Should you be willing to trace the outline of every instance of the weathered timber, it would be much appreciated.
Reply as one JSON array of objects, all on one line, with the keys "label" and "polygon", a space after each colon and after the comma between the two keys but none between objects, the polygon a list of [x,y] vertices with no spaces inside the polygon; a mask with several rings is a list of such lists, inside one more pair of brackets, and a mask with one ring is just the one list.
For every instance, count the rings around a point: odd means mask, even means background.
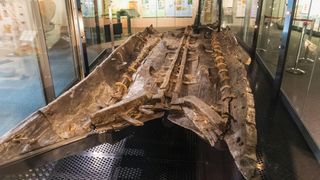
[{"label": "weathered timber", "polygon": [[250,59],[243,49],[238,46],[233,35],[228,31],[212,32],[212,38],[208,39],[208,33],[192,34],[192,30],[189,26],[181,32],[159,33],[150,26],[143,31],[132,36],[120,46],[100,65],[86,78],[47,106],[41,109],[29,117],[16,127],[0,138],[0,166],[11,162],[46,151],[82,138],[86,138],[89,134],[106,132],[117,131],[129,126],[142,126],[145,122],[160,118],[167,114],[170,121],[194,132],[214,147],[219,145],[221,141],[225,141],[239,169],[247,180],[255,177],[256,157],[255,152],[256,140],[255,117],[255,111],[253,98],[247,77],[246,65]]}]

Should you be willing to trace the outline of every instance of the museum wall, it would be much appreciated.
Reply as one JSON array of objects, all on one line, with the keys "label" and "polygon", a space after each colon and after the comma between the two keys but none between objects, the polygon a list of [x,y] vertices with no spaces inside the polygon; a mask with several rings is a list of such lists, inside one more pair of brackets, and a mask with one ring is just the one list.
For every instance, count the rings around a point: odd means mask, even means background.
[{"label": "museum wall", "polygon": [[[162,0],[158,1],[154,0],[141,0],[137,1],[127,0],[121,0],[112,2],[113,23],[117,23],[116,13],[120,11],[126,11],[130,13],[131,17],[132,28],[142,28],[152,24],[156,27],[181,27],[193,24],[195,18],[198,5],[198,1],[192,0]],[[82,3],[86,5],[82,9],[85,18],[86,24],[90,24],[95,28],[95,21],[93,5],[93,0],[82,0]],[[110,24],[108,12],[109,0],[98,0],[97,7],[98,5],[99,14],[98,12],[100,24]],[[123,28],[127,28],[127,20],[126,16],[122,16],[121,20]]]}]

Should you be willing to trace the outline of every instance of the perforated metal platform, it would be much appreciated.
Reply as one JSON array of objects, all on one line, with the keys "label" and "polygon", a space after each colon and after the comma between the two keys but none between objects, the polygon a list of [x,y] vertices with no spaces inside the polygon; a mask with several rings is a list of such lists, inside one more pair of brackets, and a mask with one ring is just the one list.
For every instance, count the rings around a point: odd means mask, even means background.
[{"label": "perforated metal platform", "polygon": [[160,120],[148,123],[143,127],[138,129],[135,134],[128,137],[113,145],[106,143],[97,146],[80,153],[40,167],[31,169],[13,174],[6,175],[3,179],[56,179],[60,180],[75,179],[89,179],[134,180],[193,180],[197,179],[201,180],[212,179],[212,177],[217,177],[214,179],[242,179],[241,175],[235,167],[231,156],[228,151],[217,151],[201,140],[193,133],[171,124],[171,127],[165,127]]}]

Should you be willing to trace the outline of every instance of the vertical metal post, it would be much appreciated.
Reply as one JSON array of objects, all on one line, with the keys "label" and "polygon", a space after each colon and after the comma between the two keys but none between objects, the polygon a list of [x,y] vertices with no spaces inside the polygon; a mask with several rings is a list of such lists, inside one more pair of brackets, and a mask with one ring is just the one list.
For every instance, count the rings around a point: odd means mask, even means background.
[{"label": "vertical metal post", "polygon": [[[273,16],[277,16],[275,15],[274,15],[274,11],[273,11],[275,3],[275,0],[273,0],[271,5],[269,9],[270,9],[270,14],[271,18]],[[272,19],[270,19],[270,23],[272,23]],[[270,28],[270,27],[269,26],[269,28]]]},{"label": "vertical metal post", "polygon": [[[278,6],[279,6],[278,8],[277,15],[275,16],[279,17],[280,15],[280,3]],[[280,1],[281,4],[281,0]]]},{"label": "vertical metal post", "polygon": [[131,17],[128,13],[127,16],[127,22],[128,34],[131,35],[132,35],[132,32],[131,27],[132,29],[131,22]]},{"label": "vertical metal post", "polygon": [[218,22],[218,32],[220,32],[221,31],[222,17],[223,16],[222,11],[223,7],[221,6],[223,6],[222,1],[224,0],[218,0],[219,11]]},{"label": "vertical metal post", "polygon": [[[158,27],[158,3],[159,1],[158,0],[156,1],[156,24],[155,27]],[[175,2],[176,3],[176,2]],[[176,4],[175,4],[176,5]]]},{"label": "vertical metal post", "polygon": [[77,80],[80,79],[80,80],[84,78],[84,72],[82,68],[83,57],[83,53],[80,47],[80,41],[77,40],[81,38],[80,37],[77,23],[78,14],[77,16],[77,8],[75,8],[75,4],[74,4],[73,0],[66,0],[65,3],[66,3],[66,7],[68,19],[68,24],[71,37],[72,50],[74,59],[76,73],[77,75]]},{"label": "vertical metal post", "polygon": [[38,0],[32,0],[30,6],[31,4],[31,10],[32,8],[36,27],[38,28],[37,31],[36,44],[37,42],[37,48],[39,48],[38,54],[38,61],[40,70],[41,78],[43,86],[46,103],[49,103],[55,99],[55,94],[53,81],[51,73],[50,65],[49,61],[47,48],[45,38],[44,30],[41,16],[40,7]]},{"label": "vertical metal post", "polygon": [[283,76],[285,69],[285,64],[288,50],[291,33],[292,26],[296,4],[296,0],[288,0],[288,5],[287,10],[285,14],[285,18],[283,30],[281,37],[280,47],[279,52],[278,63],[275,76],[274,83],[273,81],[274,95],[275,97],[278,96],[280,91],[283,78]]},{"label": "vertical metal post", "polygon": [[96,27],[95,30],[96,30],[97,44],[101,44],[101,40],[100,27],[99,15],[98,10],[98,4],[97,0],[94,0],[94,6],[95,22]]},{"label": "vertical metal post", "polygon": [[[175,23],[174,27],[177,27],[176,18],[177,20],[176,12],[176,8],[174,8],[174,25]],[[195,1],[191,2],[194,3],[194,2]]]},{"label": "vertical metal post", "polygon": [[307,27],[307,23],[304,23],[302,31],[300,38],[299,44],[298,47],[298,52],[297,54],[295,63],[293,67],[292,68],[288,68],[287,71],[287,72],[298,75],[305,74],[305,71],[298,68],[298,65],[300,60],[301,52],[303,45],[304,38]]},{"label": "vertical metal post", "polygon": [[79,31],[78,30],[77,41],[78,45],[82,47],[78,50],[82,51],[83,56],[83,60],[81,63],[82,68],[84,76],[86,76],[90,73],[90,69],[89,64],[87,50],[86,36],[85,31],[83,19],[80,0],[74,0],[76,1],[76,5],[77,13],[76,12],[77,18],[77,22],[76,27],[78,27]]},{"label": "vertical metal post", "polygon": [[198,7],[197,14],[195,18],[194,25],[194,31],[195,33],[199,33],[199,27],[201,23],[201,14],[202,0],[199,0],[198,3]]},{"label": "vertical metal post", "polygon": [[261,21],[262,9],[263,4],[263,0],[260,0],[257,4],[257,13],[256,17],[254,33],[253,37],[252,48],[251,48],[252,50],[251,55],[252,59],[255,59],[256,52],[258,40],[260,28]]},{"label": "vertical metal post", "polygon": [[[309,37],[308,37],[310,41],[311,39],[313,34],[314,22],[315,22],[314,20],[311,24],[309,33]],[[313,0],[310,0],[310,3],[308,13],[307,18],[309,21],[311,10]]]},{"label": "vertical metal post", "polygon": [[115,47],[114,42],[114,31],[113,27],[112,14],[112,0],[110,0],[109,9],[109,14],[110,28],[110,32],[111,40],[112,50],[114,50],[114,45]]},{"label": "vertical metal post", "polygon": [[[299,0],[296,0],[296,3],[297,7],[295,9],[295,13],[296,15],[299,9],[299,2],[300,4]],[[288,3],[289,5],[289,2]]]},{"label": "vertical metal post", "polygon": [[[287,5],[286,0],[284,2],[284,4],[283,11],[281,15],[281,17],[284,17]],[[281,21],[281,23],[285,20],[282,18]]]},{"label": "vertical metal post", "polygon": [[243,39],[242,39],[245,43],[247,42],[248,32],[249,26],[250,24],[251,14],[252,0],[247,0],[246,2],[245,15],[244,19],[243,34]]}]

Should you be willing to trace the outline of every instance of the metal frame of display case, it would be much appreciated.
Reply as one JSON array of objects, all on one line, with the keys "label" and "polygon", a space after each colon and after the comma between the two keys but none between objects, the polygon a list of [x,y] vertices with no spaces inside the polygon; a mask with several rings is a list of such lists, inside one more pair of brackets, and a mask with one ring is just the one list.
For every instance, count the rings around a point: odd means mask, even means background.
[{"label": "metal frame of display case", "polygon": [[74,17],[75,27],[78,27],[78,30],[74,30],[77,32],[76,37],[77,39],[78,53],[82,55],[79,59],[80,63],[81,61],[81,65],[80,69],[82,70],[82,74],[83,78],[87,76],[90,72],[89,62],[88,58],[87,49],[86,34],[85,34],[83,18],[81,7],[81,1],[79,0],[71,0],[73,1],[72,3],[74,11],[72,12],[76,15]]},{"label": "metal frame of display case", "polygon": [[219,0],[218,1],[217,0],[219,9],[218,24],[218,31],[220,32],[221,31],[222,19],[222,13],[223,15],[222,6],[222,1],[224,0]]},{"label": "metal frame of display case", "polygon": [[[80,58],[81,66],[83,73],[82,73],[84,77],[88,76],[91,71],[99,64],[108,51],[109,50],[105,49],[97,55],[91,64],[90,65],[87,50],[87,43],[86,36],[83,19],[83,15],[81,7],[81,0],[71,0],[75,6],[77,16],[74,17],[74,19],[77,19],[76,25],[78,28],[78,34],[79,39],[77,43],[80,47],[79,54],[82,54],[82,57]],[[95,25],[95,30],[97,37],[97,41],[99,45],[102,42],[100,26],[101,24],[99,21],[98,8],[98,4],[97,0],[93,0],[94,6],[94,13],[95,11],[94,19],[96,26]],[[111,42],[112,50],[114,49],[115,43],[112,22],[112,3],[110,3],[108,7],[109,11],[110,31]]]},{"label": "metal frame of display case", "polygon": [[260,28],[261,18],[263,2],[265,1],[261,0],[259,2],[258,0],[257,9],[257,14],[255,22],[255,26],[253,38],[252,44],[251,55],[252,57],[256,57],[256,53],[254,52],[256,52],[258,39]]},{"label": "metal frame of display case", "polygon": [[[273,80],[273,84],[275,93],[275,95],[278,95],[281,89],[281,85],[283,77],[284,67],[286,60],[286,59],[292,27],[292,24],[294,16],[296,1],[297,0],[288,0],[288,9],[287,9],[285,18],[284,25],[281,37],[281,42],[279,48],[279,55],[278,60],[277,71],[275,77],[271,76]],[[265,66],[261,59],[256,52],[257,47],[257,43],[259,34],[261,18],[262,10],[263,0],[260,0],[257,5],[258,6],[257,11],[254,34],[253,37],[253,41],[251,47],[245,43],[239,38],[238,39],[241,46],[250,54],[252,58],[262,62],[257,62],[261,65]],[[269,71],[266,72],[270,73]]]},{"label": "metal frame of display case", "polygon": [[55,93],[53,81],[49,62],[48,52],[46,46],[45,36],[41,17],[40,6],[38,1],[31,1],[31,6],[34,18],[35,18],[35,24],[36,24],[38,28],[37,39],[39,50],[38,57],[39,57],[38,61],[40,74],[43,88],[43,91],[46,103],[48,103],[54,100],[56,96]]},{"label": "metal frame of display case", "polygon": [[89,74],[89,69],[87,53],[86,46],[85,32],[84,31],[82,15],[80,1],[76,0],[68,0],[67,8],[69,7],[70,11],[71,9],[70,15],[69,15],[73,24],[72,25],[74,36],[72,36],[76,39],[74,40],[76,47],[75,52],[75,56],[78,60],[78,67],[77,67],[79,75],[80,75],[80,79],[82,79]]},{"label": "metal frame of display case", "polygon": [[285,63],[287,58],[287,54],[289,45],[289,41],[291,36],[292,25],[294,17],[295,8],[296,4],[296,0],[288,0],[288,4],[285,18],[284,23],[284,25],[281,37],[281,41],[279,49],[278,65],[277,66],[273,87],[275,91],[275,95],[278,96],[280,92],[284,73],[285,69]]},{"label": "metal frame of display case", "polygon": [[[66,6],[66,11],[68,18],[68,27],[70,32],[72,48],[72,51],[76,75],[76,79],[70,83],[70,85],[64,90],[66,90],[89,74],[88,66],[87,62],[86,49],[85,50],[86,45],[84,32],[82,23],[81,18],[81,13],[77,7],[77,3],[76,0],[65,0]],[[37,41],[39,49],[38,54],[39,59],[38,60],[39,68],[43,90],[45,100],[47,104],[53,101],[57,96],[55,92],[53,80],[51,71],[50,66],[44,31],[41,17],[40,6],[38,1],[30,1],[30,8],[32,8],[33,16],[35,19],[35,24],[38,26]]]}]

